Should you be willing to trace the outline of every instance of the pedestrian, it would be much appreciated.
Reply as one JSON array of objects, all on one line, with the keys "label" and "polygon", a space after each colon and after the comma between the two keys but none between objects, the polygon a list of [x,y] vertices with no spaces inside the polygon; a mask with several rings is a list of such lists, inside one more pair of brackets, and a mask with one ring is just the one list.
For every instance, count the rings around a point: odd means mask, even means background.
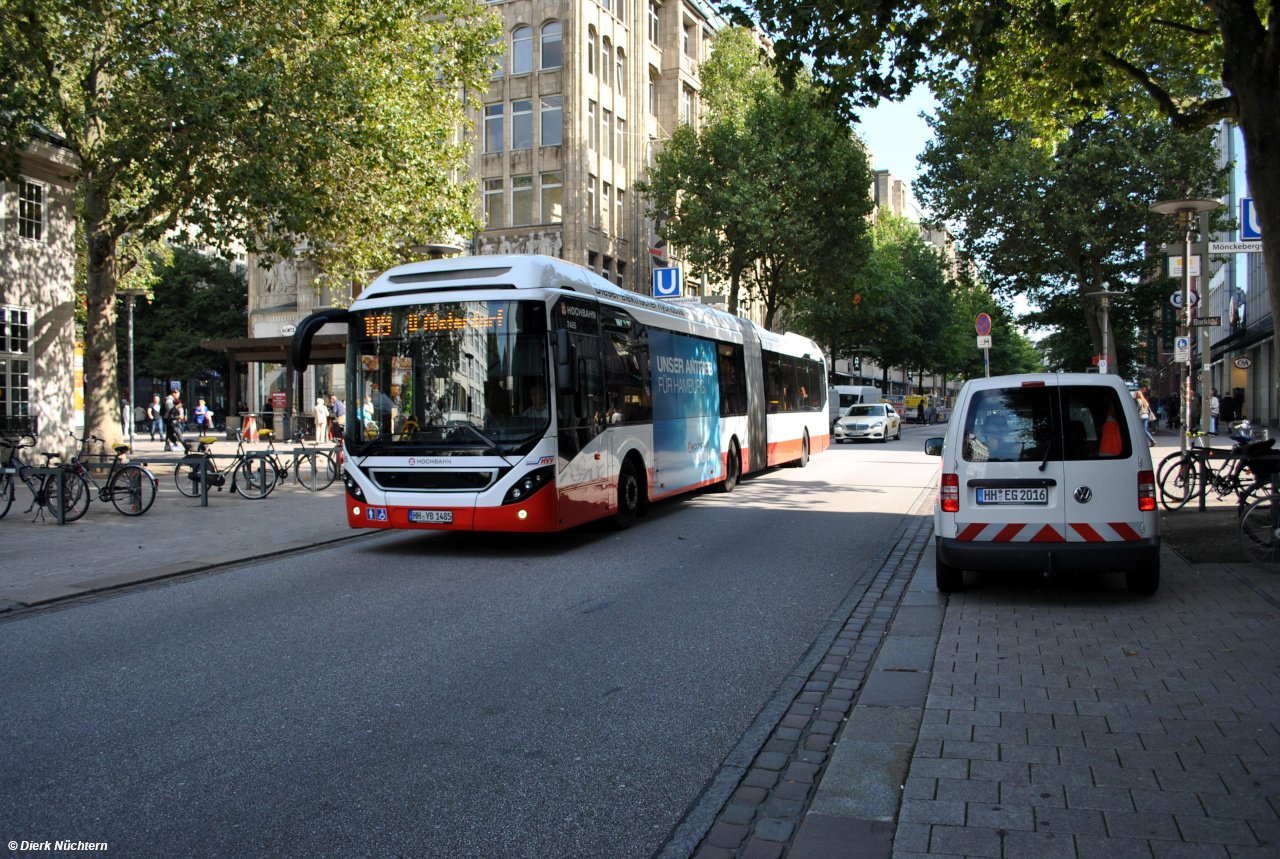
[{"label": "pedestrian", "polygon": [[345,404],[335,395],[331,395],[330,409],[331,419],[329,424],[331,441],[335,433],[335,428],[337,428],[337,434],[343,434],[345,431]]},{"label": "pedestrian", "polygon": [[197,405],[194,410],[197,431],[200,435],[204,435],[208,432],[212,431],[212,415],[206,404],[205,399],[200,398]]},{"label": "pedestrian", "polygon": [[159,395],[154,395],[152,403],[147,407],[147,417],[149,421],[149,425],[151,441],[155,441],[158,436],[163,439],[165,434],[163,423],[162,403]]},{"label": "pedestrian", "polygon": [[1220,402],[1218,396],[1217,388],[1212,388],[1209,404],[1210,412],[1210,431],[1212,435],[1217,435],[1218,427],[1218,421],[1220,414]]},{"label": "pedestrian", "polygon": [[1229,431],[1231,423],[1238,419],[1237,406],[1236,401],[1231,391],[1227,391],[1221,399],[1220,406],[1220,410],[1222,419],[1227,426]]},{"label": "pedestrian", "polygon": [[1133,396],[1138,406],[1144,433],[1148,439],[1149,446],[1155,446],[1155,441],[1148,427],[1151,418],[1150,405],[1144,394],[1142,388],[1134,391]]},{"label": "pedestrian", "polygon": [[182,439],[182,427],[185,421],[185,414],[178,389],[174,389],[165,400],[164,407],[164,418],[166,429],[165,442],[167,451],[185,451]]},{"label": "pedestrian", "polygon": [[329,411],[325,404],[323,397],[318,397],[315,404],[314,414],[315,424],[315,440],[318,445],[328,440],[327,429]]}]

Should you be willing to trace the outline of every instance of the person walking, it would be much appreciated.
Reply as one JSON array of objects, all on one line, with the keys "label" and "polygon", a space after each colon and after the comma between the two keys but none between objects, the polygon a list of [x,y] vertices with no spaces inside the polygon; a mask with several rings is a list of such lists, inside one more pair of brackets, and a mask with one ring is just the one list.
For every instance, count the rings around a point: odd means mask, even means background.
[{"label": "person walking", "polygon": [[315,440],[317,444],[325,443],[328,439],[328,426],[329,411],[325,404],[323,397],[318,397],[316,401],[314,410],[315,430]]},{"label": "person walking", "polygon": [[154,395],[152,403],[147,407],[147,417],[149,421],[149,426],[151,441],[155,441],[159,437],[163,440],[165,433],[163,422],[162,405],[161,400],[159,395]]},{"label": "person walking", "polygon": [[166,429],[165,442],[167,451],[185,451],[182,441],[182,426],[185,421],[185,414],[178,389],[174,389],[165,400],[164,407],[164,417]]},{"label": "person walking", "polygon": [[200,435],[204,435],[208,432],[212,431],[212,415],[206,404],[204,399],[200,398],[194,412],[197,427],[197,431]]},{"label": "person walking", "polygon": [[330,440],[333,439],[335,426],[341,429],[341,433],[345,433],[345,404],[335,395],[331,395],[330,410],[331,418],[329,426],[330,436]]},{"label": "person walking", "polygon": [[1144,433],[1148,439],[1149,446],[1154,446],[1155,442],[1154,438],[1149,430],[1149,424],[1151,417],[1151,413],[1149,401],[1146,398],[1142,389],[1134,390],[1133,396],[1138,406]]},{"label": "person walking", "polygon": [[1218,432],[1218,421],[1220,413],[1220,402],[1218,396],[1217,388],[1212,388],[1209,404],[1210,412],[1210,430],[1211,434],[1216,436]]}]

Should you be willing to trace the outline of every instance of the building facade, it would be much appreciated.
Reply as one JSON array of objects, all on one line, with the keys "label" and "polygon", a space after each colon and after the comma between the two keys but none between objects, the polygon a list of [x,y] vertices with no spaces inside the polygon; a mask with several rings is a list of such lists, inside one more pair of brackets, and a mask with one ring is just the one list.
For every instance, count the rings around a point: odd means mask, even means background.
[{"label": "building facade", "polygon": [[20,176],[17,182],[0,182],[0,424],[11,418],[35,417],[39,427],[37,450],[71,452],[68,433],[77,423],[77,405],[74,278],[75,186],[67,177],[76,171],[76,159],[60,138],[40,129],[21,158]]}]

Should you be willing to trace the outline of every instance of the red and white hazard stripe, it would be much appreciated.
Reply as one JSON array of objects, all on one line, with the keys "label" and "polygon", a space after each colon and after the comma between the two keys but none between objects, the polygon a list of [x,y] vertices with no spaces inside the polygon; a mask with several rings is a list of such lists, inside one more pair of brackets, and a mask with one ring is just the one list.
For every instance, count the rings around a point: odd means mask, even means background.
[{"label": "red and white hazard stripe", "polygon": [[957,524],[957,539],[961,541],[984,542],[1115,542],[1140,540],[1142,523],[1069,523],[1065,537],[1055,525],[1039,523],[983,523]]}]

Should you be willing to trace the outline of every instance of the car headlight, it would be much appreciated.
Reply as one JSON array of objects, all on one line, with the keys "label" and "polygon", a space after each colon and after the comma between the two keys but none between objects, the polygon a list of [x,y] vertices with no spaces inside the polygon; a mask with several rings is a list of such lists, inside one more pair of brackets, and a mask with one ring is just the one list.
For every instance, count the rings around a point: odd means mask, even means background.
[{"label": "car headlight", "polygon": [[505,505],[523,502],[530,496],[554,479],[555,466],[546,466],[529,472],[517,480],[515,484],[505,494],[502,504]]}]

